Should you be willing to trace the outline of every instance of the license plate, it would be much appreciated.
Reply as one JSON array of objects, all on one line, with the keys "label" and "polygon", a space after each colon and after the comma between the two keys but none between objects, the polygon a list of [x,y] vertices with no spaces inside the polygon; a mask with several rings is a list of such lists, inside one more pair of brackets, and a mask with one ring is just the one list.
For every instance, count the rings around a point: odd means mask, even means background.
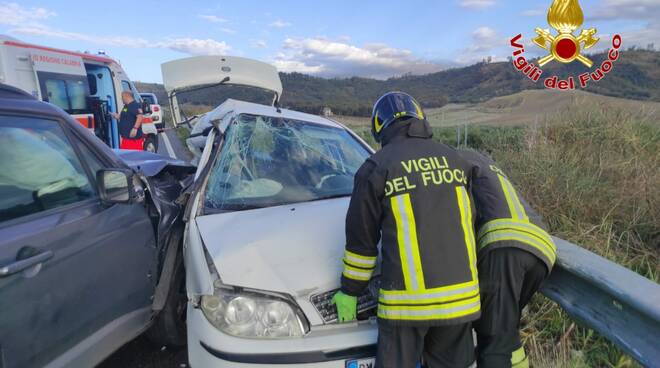
[{"label": "license plate", "polygon": [[345,366],[347,368],[374,368],[375,366],[375,358],[363,358],[365,359],[360,359],[350,360],[346,361]]}]

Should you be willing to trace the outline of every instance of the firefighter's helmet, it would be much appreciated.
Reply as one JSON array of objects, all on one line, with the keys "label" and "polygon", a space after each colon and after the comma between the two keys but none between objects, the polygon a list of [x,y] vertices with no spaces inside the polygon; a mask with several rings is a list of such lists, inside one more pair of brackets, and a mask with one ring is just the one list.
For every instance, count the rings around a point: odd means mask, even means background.
[{"label": "firefighter's helmet", "polygon": [[411,96],[402,92],[388,92],[379,98],[374,105],[371,119],[372,127],[372,133],[376,142],[381,142],[382,136],[382,132],[389,126],[397,121],[407,118],[416,118],[423,121],[426,117],[419,103]]}]

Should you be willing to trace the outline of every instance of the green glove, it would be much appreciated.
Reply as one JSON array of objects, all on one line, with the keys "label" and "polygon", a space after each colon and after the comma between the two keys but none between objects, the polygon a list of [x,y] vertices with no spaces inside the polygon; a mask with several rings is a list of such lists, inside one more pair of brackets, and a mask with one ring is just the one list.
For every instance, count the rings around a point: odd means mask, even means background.
[{"label": "green glove", "polygon": [[332,301],[337,307],[338,317],[338,322],[347,322],[352,321],[356,319],[357,299],[356,297],[345,294],[340,291],[333,296]]}]

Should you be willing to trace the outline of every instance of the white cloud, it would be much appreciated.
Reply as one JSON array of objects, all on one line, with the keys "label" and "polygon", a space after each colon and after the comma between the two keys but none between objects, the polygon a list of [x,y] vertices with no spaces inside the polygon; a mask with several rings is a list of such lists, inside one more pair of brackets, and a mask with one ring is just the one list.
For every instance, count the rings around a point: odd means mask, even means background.
[{"label": "white cloud", "polygon": [[30,25],[34,25],[46,19],[56,16],[56,13],[47,9],[40,7],[29,7],[31,8],[24,7],[16,3],[0,3],[0,24],[12,26]]},{"label": "white cloud", "polygon": [[221,30],[220,31],[224,33],[231,34],[235,34],[238,32],[235,30],[230,28],[224,27],[219,29]]},{"label": "white cloud", "polygon": [[227,22],[227,20],[223,18],[217,16],[215,15],[201,14],[197,16],[199,17],[199,18],[210,22],[217,23],[223,23]]},{"label": "white cloud", "polygon": [[[622,35],[624,47],[635,45],[645,47],[649,44],[653,43],[659,46],[660,42],[660,1],[656,0],[603,0],[592,14],[587,13],[588,22],[597,21],[611,21],[628,20],[639,21],[642,23],[634,28],[622,29],[619,33]],[[601,38],[601,44],[606,39]]]},{"label": "white cloud", "polygon": [[160,48],[165,48],[181,52],[192,55],[225,55],[232,49],[223,41],[218,41],[211,39],[181,38],[173,38],[155,43],[153,47]]},{"label": "white cloud", "polygon": [[256,48],[266,48],[267,46],[267,42],[264,40],[255,40],[251,42],[251,47]]},{"label": "white cloud", "polygon": [[13,28],[9,32],[13,34],[24,35],[49,37],[93,43],[101,45],[124,47],[130,47],[139,48],[148,47],[149,42],[146,39],[133,37],[111,36],[100,36],[88,35],[75,32],[69,32],[48,27],[41,25],[35,25],[33,26],[25,26]]},{"label": "white cloud", "polygon": [[272,22],[268,25],[271,27],[278,28],[283,28],[291,26],[292,24],[288,22],[279,19]]},{"label": "white cloud", "polygon": [[542,16],[546,14],[547,14],[547,9],[533,9],[529,10],[526,10],[521,13],[521,15],[528,17],[533,17]]},{"label": "white cloud", "polygon": [[14,3],[0,4],[0,24],[12,26],[8,33],[19,35],[25,35],[56,38],[85,42],[97,45],[132,48],[153,48],[168,49],[194,55],[227,54],[232,48],[223,41],[217,41],[213,39],[200,39],[187,37],[171,38],[156,40],[149,40],[138,37],[116,35],[110,36],[87,34],[67,31],[50,27],[43,23],[43,21],[56,15],[55,13],[44,8],[26,8]]},{"label": "white cloud", "polygon": [[463,64],[467,64],[477,62],[489,57],[496,61],[504,59],[502,57],[498,57],[495,52],[496,49],[506,45],[507,39],[501,36],[492,28],[484,26],[476,29],[472,32],[471,37],[472,41],[470,45],[464,49],[459,53],[456,61]]},{"label": "white cloud", "polygon": [[330,76],[361,76],[379,78],[383,78],[410,73],[415,74],[426,74],[444,69],[442,65],[418,59],[408,50],[394,48],[384,44],[367,44],[361,47],[338,41],[334,41],[322,38],[287,38],[283,45],[285,52],[278,54],[273,61],[280,71],[293,71]]},{"label": "white cloud", "polygon": [[615,20],[628,19],[639,20],[643,19],[652,20],[658,20],[660,17],[660,1],[656,0],[603,0],[592,14],[587,13],[586,15],[588,19],[602,20]]},{"label": "white cloud", "polygon": [[69,32],[43,27],[20,27],[10,30],[11,34],[16,34],[51,37],[79,41],[87,42],[99,45],[132,48],[153,48],[168,49],[181,52],[192,55],[223,55],[228,53],[232,48],[223,41],[217,41],[212,39],[180,38],[169,38],[157,41],[150,41],[142,38],[119,36],[99,36],[89,35],[73,32]]},{"label": "white cloud", "polygon": [[283,59],[275,59],[274,64],[280,72],[296,72],[308,74],[321,74],[325,72],[326,68],[322,65],[308,65],[301,61],[293,60],[287,60],[285,54],[278,54],[278,58],[280,57]]},{"label": "white cloud", "polygon": [[461,7],[463,7],[471,9],[476,9],[478,10],[487,8],[492,6],[496,4],[495,0],[459,0],[458,2]]}]

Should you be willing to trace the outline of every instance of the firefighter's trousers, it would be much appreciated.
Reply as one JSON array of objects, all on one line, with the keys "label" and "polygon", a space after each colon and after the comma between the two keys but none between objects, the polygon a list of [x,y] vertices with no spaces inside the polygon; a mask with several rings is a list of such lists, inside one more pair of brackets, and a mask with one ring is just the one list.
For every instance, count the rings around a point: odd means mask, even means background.
[{"label": "firefighter's trousers", "polygon": [[432,327],[393,326],[379,321],[379,332],[376,363],[376,368],[415,368],[423,356],[425,368],[442,368],[446,367],[461,368],[470,366],[474,361],[474,347],[471,323]]},{"label": "firefighter's trousers", "polygon": [[478,368],[505,367],[512,367],[512,353],[522,347],[519,334],[521,312],[541,285],[547,274],[547,268],[544,263],[531,253],[517,248],[500,248],[489,251],[479,262],[478,268],[480,283],[482,306],[482,312],[481,319],[473,324],[477,335],[477,364]]}]

